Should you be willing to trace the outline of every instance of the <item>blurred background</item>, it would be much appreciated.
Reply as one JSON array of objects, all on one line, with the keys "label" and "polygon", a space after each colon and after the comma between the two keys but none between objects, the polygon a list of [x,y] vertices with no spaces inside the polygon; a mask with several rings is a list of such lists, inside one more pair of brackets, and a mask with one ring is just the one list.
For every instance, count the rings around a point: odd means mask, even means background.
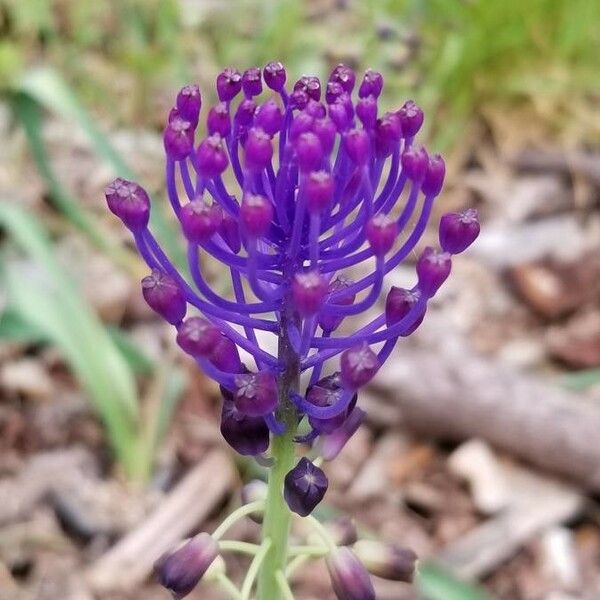
[{"label": "blurred background", "polygon": [[[218,436],[219,392],[174,348],[171,334],[142,302],[138,281],[145,272],[120,224],[105,209],[102,188],[117,175],[138,179],[154,194],[154,228],[175,258],[181,250],[163,198],[161,129],[178,88],[187,82],[199,82],[208,106],[216,73],[229,64],[242,69],[276,59],[285,63],[292,81],[304,73],[326,75],[340,61],[361,70],[371,67],[385,74],[384,109],[393,109],[412,97],[426,110],[425,141],[448,158],[449,176],[437,213],[476,205],[484,230],[474,247],[455,261],[453,275],[419,332],[396,349],[394,358],[361,400],[370,420],[328,470],[333,485],[320,517],[350,512],[364,533],[411,546],[424,558],[415,588],[377,581],[378,598],[385,600],[598,600],[600,587],[600,3],[589,0],[283,0],[278,2],[197,0],[0,0],[0,600],[158,600],[168,596],[151,581],[150,568],[160,543],[212,527],[238,499],[240,483],[261,474],[254,465],[235,459]],[[297,599],[332,598],[326,573],[318,567],[297,573]],[[219,592],[204,583],[190,598],[220,599]],[[235,533],[251,541],[257,527],[246,523]],[[234,560],[229,566],[235,575],[247,566]]]}]

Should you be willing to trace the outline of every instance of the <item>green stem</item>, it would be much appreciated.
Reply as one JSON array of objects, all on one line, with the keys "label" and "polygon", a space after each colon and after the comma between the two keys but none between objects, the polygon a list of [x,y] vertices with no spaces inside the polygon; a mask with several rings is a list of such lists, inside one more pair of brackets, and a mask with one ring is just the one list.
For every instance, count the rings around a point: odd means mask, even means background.
[{"label": "green stem", "polygon": [[252,556],[256,555],[260,548],[258,545],[235,540],[227,540],[219,542],[219,548],[221,552],[231,552],[249,555]]},{"label": "green stem", "polygon": [[266,538],[261,546],[259,551],[255,556],[251,563],[242,586],[241,595],[241,600],[249,600],[252,589],[258,573],[265,560],[265,558],[272,546],[272,541]]},{"label": "green stem", "polygon": [[294,600],[293,594],[285,575],[281,570],[276,573],[276,577],[280,590],[284,597],[284,600]]}]

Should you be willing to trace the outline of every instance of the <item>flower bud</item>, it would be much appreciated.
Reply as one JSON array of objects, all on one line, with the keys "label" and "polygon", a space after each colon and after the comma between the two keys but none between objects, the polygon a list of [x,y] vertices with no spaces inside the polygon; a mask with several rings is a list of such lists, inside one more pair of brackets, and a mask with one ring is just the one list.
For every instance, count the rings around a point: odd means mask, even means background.
[{"label": "flower bud", "polygon": [[[393,286],[387,294],[385,311],[386,317],[386,323],[388,327],[392,326],[406,316],[413,307],[419,301],[420,293],[418,290],[414,291]],[[423,307],[422,313],[415,321],[401,336],[405,337],[413,333],[423,321],[427,307]]]},{"label": "flower bud", "polygon": [[334,182],[331,173],[322,170],[310,172],[307,178],[305,190],[308,211],[312,213],[320,213],[326,209],[330,204],[333,198],[334,186]]},{"label": "flower bud", "polygon": [[329,78],[329,81],[338,83],[346,93],[350,94],[354,87],[356,76],[352,69],[342,64],[338,64],[333,70]]},{"label": "flower bud", "polygon": [[179,117],[176,117],[169,122],[165,128],[163,136],[163,141],[166,154],[173,160],[183,160],[192,152],[194,139],[193,136],[194,131],[192,125],[192,123]]},{"label": "flower bud", "polygon": [[238,220],[233,217],[226,212],[223,212],[223,217],[219,229],[219,233],[227,245],[234,254],[240,253],[241,248],[241,241],[239,229]]},{"label": "flower bud", "polygon": [[339,600],[375,600],[376,598],[372,582],[366,569],[352,551],[345,547],[341,547],[327,556],[326,562],[335,594]]},{"label": "flower bud", "polygon": [[328,486],[328,480],[324,472],[303,456],[299,461],[297,465],[286,475],[284,482],[284,497],[291,511],[303,517],[309,515],[324,497]]},{"label": "flower bud", "polygon": [[429,158],[425,149],[421,147],[420,149],[410,148],[404,152],[401,157],[401,162],[403,171],[410,180],[419,182],[423,180],[427,171]]},{"label": "flower bud", "polygon": [[229,163],[226,151],[221,137],[217,133],[204,139],[200,144],[197,150],[197,160],[200,173],[203,177],[210,179],[216,177],[225,171]]},{"label": "flower bud", "polygon": [[214,349],[215,345],[219,342],[221,335],[220,331],[209,321],[201,317],[195,316],[187,319],[179,326],[176,339],[177,343],[185,352],[194,357],[205,356],[209,355]]},{"label": "flower bud", "polygon": [[270,201],[265,197],[261,195],[246,193],[243,198],[240,209],[240,222],[244,231],[249,235],[253,237],[261,237],[267,232],[271,224],[273,217],[273,207]]},{"label": "flower bud", "polygon": [[311,316],[318,312],[322,305],[327,291],[327,283],[324,277],[317,271],[309,271],[296,274],[292,283],[292,296],[295,308],[302,317],[306,317]]},{"label": "flower bud", "polygon": [[184,295],[179,285],[173,278],[159,270],[154,269],[151,274],[143,278],[141,283],[143,296],[148,305],[165,320],[172,324],[177,324],[184,318],[187,307]]},{"label": "flower bud", "polygon": [[111,212],[121,219],[126,226],[133,230],[139,230],[143,229],[148,225],[150,213],[150,200],[146,191],[138,184],[122,178],[117,178],[105,188],[105,195],[108,206]]},{"label": "flower bud", "polygon": [[275,377],[271,373],[264,371],[256,373],[239,374],[235,378],[235,382],[236,390],[234,396],[235,407],[243,414],[254,417],[267,415],[276,408],[278,399],[277,384]]},{"label": "flower bud", "polygon": [[325,117],[327,113],[325,106],[321,102],[311,99],[307,103],[306,109],[305,107],[305,112],[314,118],[319,119]]},{"label": "flower bud", "polygon": [[417,557],[413,551],[397,544],[385,544],[381,542],[373,540],[359,540],[354,546],[354,551],[359,559],[370,573],[384,579],[408,583],[412,583],[414,576]]},{"label": "flower bud", "polygon": [[413,101],[409,100],[396,112],[400,120],[403,136],[407,138],[415,136],[418,132],[423,124],[424,116],[422,109]]},{"label": "flower bud", "polygon": [[183,544],[172,552],[164,555],[154,564],[160,584],[171,592],[176,600],[180,600],[189,594],[197,585],[209,567],[219,554],[219,546],[208,533],[201,533]]},{"label": "flower bud", "polygon": [[303,75],[294,85],[294,91],[301,91],[305,93],[308,97],[308,98],[318,102],[320,100],[321,92],[321,86],[319,78],[314,76],[309,76]]},{"label": "flower bud", "polygon": [[231,131],[231,124],[229,112],[225,103],[221,102],[210,109],[207,119],[207,128],[209,135],[218,134],[224,138],[228,136]]},{"label": "flower bud", "polygon": [[301,172],[306,172],[315,170],[320,167],[323,157],[323,150],[318,136],[311,132],[306,132],[299,135],[295,143],[295,148],[298,166]]},{"label": "flower bud", "polygon": [[451,268],[451,257],[449,253],[437,251],[431,247],[426,247],[418,259],[416,269],[418,277],[418,284],[420,292],[424,294],[428,298],[434,295],[450,274]]},{"label": "flower bud", "polygon": [[319,138],[324,154],[328,155],[332,152],[335,142],[335,138],[338,130],[332,120],[328,116],[315,120],[312,129],[313,133]]},{"label": "flower bud", "polygon": [[[344,318],[344,315],[339,315],[334,312],[322,312],[319,316],[319,324],[324,332],[330,333],[339,327]],[[328,293],[329,295],[342,292],[351,286],[353,282],[341,274],[329,284]],[[344,293],[334,300],[327,300],[327,302],[333,305],[347,306],[352,304],[356,297],[356,293]]]},{"label": "flower bud", "polygon": [[262,91],[262,81],[260,68],[252,67],[245,71],[242,77],[242,87],[246,97],[253,97],[259,95]]},{"label": "flower bud", "polygon": [[342,426],[331,433],[323,436],[321,454],[324,460],[330,461],[336,458],[360,426],[365,419],[366,413],[358,407],[354,407],[348,415]]},{"label": "flower bud", "polygon": [[440,245],[444,251],[453,254],[461,253],[471,245],[479,235],[480,227],[477,210],[471,208],[461,213],[448,213],[442,216],[440,223],[439,232]]},{"label": "flower bud", "polygon": [[350,517],[343,515],[325,523],[325,527],[330,534],[334,542],[338,546],[348,546],[353,544],[358,540],[358,535],[355,523]]},{"label": "flower bud", "polygon": [[365,73],[359,89],[359,97],[364,98],[371,96],[378,98],[382,91],[384,82],[383,77],[380,73],[369,68]]},{"label": "flower bud", "polygon": [[275,61],[271,61],[263,68],[263,75],[266,85],[271,89],[280,93],[284,86],[286,79],[286,72],[284,67],[281,62]]},{"label": "flower bud", "polygon": [[235,343],[230,338],[223,334],[210,356],[209,359],[213,365],[222,371],[232,373],[240,373],[242,369],[242,365],[238,349]]},{"label": "flower bud", "polygon": [[428,196],[437,196],[441,191],[445,176],[445,163],[443,159],[440,155],[433,155],[429,160],[421,188],[424,194]]},{"label": "flower bud", "polygon": [[[244,485],[241,491],[241,500],[243,505],[258,501],[265,500],[267,497],[268,486],[264,481],[256,479]],[[255,513],[251,513],[249,516],[253,521],[259,524],[263,521],[262,512],[257,512]]]},{"label": "flower bud", "polygon": [[216,85],[217,93],[220,101],[228,101],[233,99],[239,92],[242,86],[242,75],[237,69],[231,68],[226,68],[217,76]]},{"label": "flower bud", "polygon": [[307,105],[310,98],[304,90],[299,89],[292,92],[289,99],[289,104],[291,108],[299,110],[303,110]]},{"label": "flower bud", "polygon": [[226,441],[235,451],[244,456],[257,456],[266,452],[269,446],[269,429],[262,417],[252,417],[245,415],[238,410],[232,401],[225,398],[222,408],[220,431]]},{"label": "flower bud", "polygon": [[375,147],[378,156],[382,158],[391,154],[398,145],[402,135],[400,121],[394,113],[386,113],[382,118],[378,120],[375,129]]},{"label": "flower bud", "polygon": [[270,99],[262,105],[256,113],[255,124],[269,135],[272,136],[279,132],[283,122],[283,114],[277,103],[272,99]]},{"label": "flower bud", "polygon": [[341,375],[342,381],[346,389],[355,390],[363,386],[373,378],[380,366],[377,356],[365,341],[362,345],[355,346],[344,351],[341,356]]},{"label": "flower bud", "polygon": [[180,217],[182,228],[187,239],[191,242],[201,244],[210,239],[219,228],[222,220],[222,208],[217,204],[208,204],[203,198],[197,198],[182,207]]},{"label": "flower bud", "polygon": [[366,164],[370,153],[370,143],[368,135],[366,131],[362,129],[353,129],[344,133],[343,138],[346,151],[352,161],[359,166]]},{"label": "flower bud", "polygon": [[308,113],[303,111],[296,116],[293,120],[290,126],[289,133],[289,138],[292,143],[296,141],[301,134],[312,131],[313,126],[314,122],[314,118]]},{"label": "flower bud", "polygon": [[398,226],[396,221],[383,213],[379,213],[370,219],[366,226],[366,237],[375,256],[382,257],[392,248],[398,234]]},{"label": "flower bud", "polygon": [[252,127],[248,132],[248,136],[244,146],[245,156],[245,164],[247,168],[253,171],[260,171],[267,167],[271,160],[273,155],[273,150],[271,137],[264,131],[257,127]]},{"label": "flower bud", "polygon": [[255,114],[257,110],[257,106],[253,99],[246,98],[241,101],[236,110],[234,118],[235,123],[239,126],[248,127],[252,124]]},{"label": "flower bud", "polygon": [[358,100],[356,107],[356,112],[357,116],[363,125],[365,129],[371,129],[375,126],[377,119],[377,102],[374,96],[367,96]]},{"label": "flower bud", "polygon": [[[322,407],[328,407],[334,405],[339,402],[344,392],[341,382],[340,373],[338,372],[321,379],[307,390],[306,400],[315,406]],[[326,434],[331,433],[343,425],[349,410],[345,410],[335,416],[327,419],[317,418],[310,416],[309,421],[311,426],[318,431]]]},{"label": "flower bud", "polygon": [[201,95],[199,87],[197,84],[191,84],[183,87],[178,94],[176,100],[176,107],[179,115],[183,119],[190,122],[195,130],[198,123],[201,106]]}]

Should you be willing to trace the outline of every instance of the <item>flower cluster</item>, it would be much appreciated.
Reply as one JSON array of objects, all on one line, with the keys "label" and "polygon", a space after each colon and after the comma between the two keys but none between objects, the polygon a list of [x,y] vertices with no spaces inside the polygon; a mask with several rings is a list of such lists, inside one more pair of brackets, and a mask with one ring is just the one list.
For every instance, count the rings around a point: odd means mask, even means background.
[{"label": "flower cluster", "polygon": [[[370,69],[359,82],[353,69],[338,64],[323,87],[318,77],[304,76],[286,88],[287,73],[280,62],[271,62],[262,69],[225,69],[215,80],[219,102],[207,110],[204,133],[199,137],[201,94],[198,85],[185,86],[178,94],[164,131],[167,194],[187,247],[188,272],[178,271],[149,229],[150,198],[139,184],[118,178],[105,189],[108,206],[130,230],[140,253],[152,272],[142,280],[142,292],[149,306],[177,329],[177,343],[222,389],[221,433],[238,453],[258,457],[267,453],[272,438],[292,433],[298,443],[314,445],[324,460],[333,460],[366,416],[357,403],[358,390],[370,381],[389,357],[398,339],[412,333],[423,320],[428,303],[450,274],[452,255],[464,251],[480,233],[475,210],[445,214],[439,223],[439,248],[427,247],[419,253],[413,287],[385,289],[385,276],[413,253],[424,232],[445,176],[445,162],[414,143],[425,115],[412,100],[393,111],[381,113],[378,106],[384,83],[382,75]],[[291,511],[307,516],[326,493],[328,480],[320,467],[304,457],[285,476],[284,495]],[[385,292],[385,309],[367,323],[341,328],[343,322],[372,308]],[[216,289],[205,274],[209,261],[219,262],[222,276],[229,278],[232,298],[223,294],[223,280]],[[344,554],[330,559],[330,568],[336,573],[352,559]]]}]

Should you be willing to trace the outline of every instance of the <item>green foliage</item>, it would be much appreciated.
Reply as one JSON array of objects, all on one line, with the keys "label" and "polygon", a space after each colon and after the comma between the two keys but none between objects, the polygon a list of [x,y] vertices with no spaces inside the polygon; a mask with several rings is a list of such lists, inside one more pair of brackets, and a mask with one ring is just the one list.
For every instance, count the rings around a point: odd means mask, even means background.
[{"label": "green foliage", "polygon": [[416,585],[423,600],[488,600],[488,595],[478,587],[472,584],[467,584],[440,567],[431,563],[427,563],[419,566],[416,581]]}]

